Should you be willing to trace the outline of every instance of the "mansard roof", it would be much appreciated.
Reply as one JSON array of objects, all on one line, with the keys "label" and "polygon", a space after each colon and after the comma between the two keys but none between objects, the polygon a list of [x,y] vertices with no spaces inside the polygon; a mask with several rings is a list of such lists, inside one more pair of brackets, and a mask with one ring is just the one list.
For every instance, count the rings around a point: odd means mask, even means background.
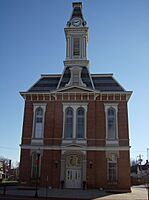
[{"label": "mansard roof", "polygon": [[82,25],[85,26],[86,25],[86,21],[84,19],[82,12],[82,2],[75,2],[71,5],[73,5],[73,9],[70,19],[67,23],[68,28],[71,24],[72,19],[73,21],[73,18],[78,18],[82,19]]},{"label": "mansard roof", "polygon": [[[101,92],[125,92],[125,89],[114,79],[113,74],[92,74],[90,75],[87,70],[88,69],[84,67],[82,70],[81,76],[83,83],[87,86],[84,88],[86,88],[94,90]],[[41,75],[41,78],[26,92],[50,92],[59,89],[65,88],[68,83],[70,79],[70,72],[69,68],[66,68],[63,74],[64,75],[59,74],[43,75]]]},{"label": "mansard roof", "polygon": [[74,3],[73,4],[73,10],[72,15],[70,20],[75,17],[78,17],[83,19],[82,10],[82,3],[80,2],[76,2]]},{"label": "mansard roof", "polygon": [[48,92],[56,89],[60,79],[61,75],[43,75],[45,76],[41,76],[41,78],[27,91],[30,92]]},{"label": "mansard roof", "polygon": [[[81,78],[83,82],[87,87],[88,88],[93,89],[93,86],[92,81],[87,68],[86,67],[82,67]],[[62,88],[66,86],[65,85],[69,83],[71,75],[70,68],[68,67],[66,67],[62,76],[60,82],[58,86],[58,88]]]},{"label": "mansard roof", "polygon": [[116,81],[112,75],[111,76],[109,75],[110,76],[106,75],[93,75],[92,73],[92,78],[94,85],[94,86],[96,90],[105,91],[125,91],[123,87]]}]

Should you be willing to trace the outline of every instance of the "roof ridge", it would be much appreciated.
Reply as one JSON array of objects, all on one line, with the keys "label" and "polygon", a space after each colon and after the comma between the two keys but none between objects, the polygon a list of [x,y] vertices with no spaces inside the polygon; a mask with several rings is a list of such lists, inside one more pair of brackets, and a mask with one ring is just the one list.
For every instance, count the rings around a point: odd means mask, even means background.
[{"label": "roof ridge", "polygon": [[60,77],[62,75],[60,74],[41,74],[42,79],[44,77],[50,77],[55,76]]},{"label": "roof ridge", "polygon": [[102,73],[104,74],[91,74],[91,76],[96,77],[112,77],[113,75],[113,73],[106,73],[108,74]]}]

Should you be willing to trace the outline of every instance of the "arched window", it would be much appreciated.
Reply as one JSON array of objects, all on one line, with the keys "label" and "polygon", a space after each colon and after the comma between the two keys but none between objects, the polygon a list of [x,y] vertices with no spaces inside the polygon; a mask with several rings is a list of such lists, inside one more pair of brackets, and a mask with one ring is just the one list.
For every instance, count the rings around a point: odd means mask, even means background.
[{"label": "arched window", "polygon": [[78,108],[77,111],[76,117],[77,115],[76,121],[77,119],[76,124],[76,137],[79,138],[84,138],[85,128],[85,113],[84,108]]},{"label": "arched window", "polygon": [[108,110],[108,117],[107,115],[108,119],[108,136],[107,134],[108,138],[109,139],[116,139],[116,110],[114,108],[110,107]]},{"label": "arched window", "polygon": [[43,134],[43,109],[40,107],[38,107],[35,112],[35,122],[34,137],[37,138],[42,138]]},{"label": "arched window", "polygon": [[68,107],[65,111],[65,135],[64,133],[65,137],[66,138],[72,138],[73,136],[73,109],[70,107]]}]

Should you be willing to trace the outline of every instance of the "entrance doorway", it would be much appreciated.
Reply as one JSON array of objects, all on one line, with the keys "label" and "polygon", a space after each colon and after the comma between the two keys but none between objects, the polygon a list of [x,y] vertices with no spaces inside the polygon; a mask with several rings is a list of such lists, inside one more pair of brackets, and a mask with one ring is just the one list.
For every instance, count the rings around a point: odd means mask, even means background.
[{"label": "entrance doorway", "polygon": [[66,188],[81,188],[81,170],[79,169],[67,169],[66,172]]},{"label": "entrance doorway", "polygon": [[65,178],[65,184],[66,182],[65,187],[68,188],[81,188],[82,172],[81,174],[82,169],[81,164],[81,157],[79,155],[75,155],[76,154],[72,155],[68,155],[66,158]]}]

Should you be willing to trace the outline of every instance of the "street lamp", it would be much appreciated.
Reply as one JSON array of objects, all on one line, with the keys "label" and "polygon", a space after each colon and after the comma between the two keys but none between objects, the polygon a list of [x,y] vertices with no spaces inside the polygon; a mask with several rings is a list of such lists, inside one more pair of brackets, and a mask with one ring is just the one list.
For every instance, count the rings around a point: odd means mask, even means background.
[{"label": "street lamp", "polygon": [[149,184],[147,179],[147,183],[146,181],[145,186],[147,190],[148,196],[148,200],[149,200]]},{"label": "street lamp", "polygon": [[39,163],[40,153],[37,153],[36,162],[37,160],[36,165],[36,183],[35,196],[37,199],[38,195],[38,186],[39,172]]},{"label": "street lamp", "polygon": [[147,170],[145,178],[145,186],[147,190],[148,196],[148,200],[149,200],[149,166],[148,159],[146,164],[147,166]]}]

